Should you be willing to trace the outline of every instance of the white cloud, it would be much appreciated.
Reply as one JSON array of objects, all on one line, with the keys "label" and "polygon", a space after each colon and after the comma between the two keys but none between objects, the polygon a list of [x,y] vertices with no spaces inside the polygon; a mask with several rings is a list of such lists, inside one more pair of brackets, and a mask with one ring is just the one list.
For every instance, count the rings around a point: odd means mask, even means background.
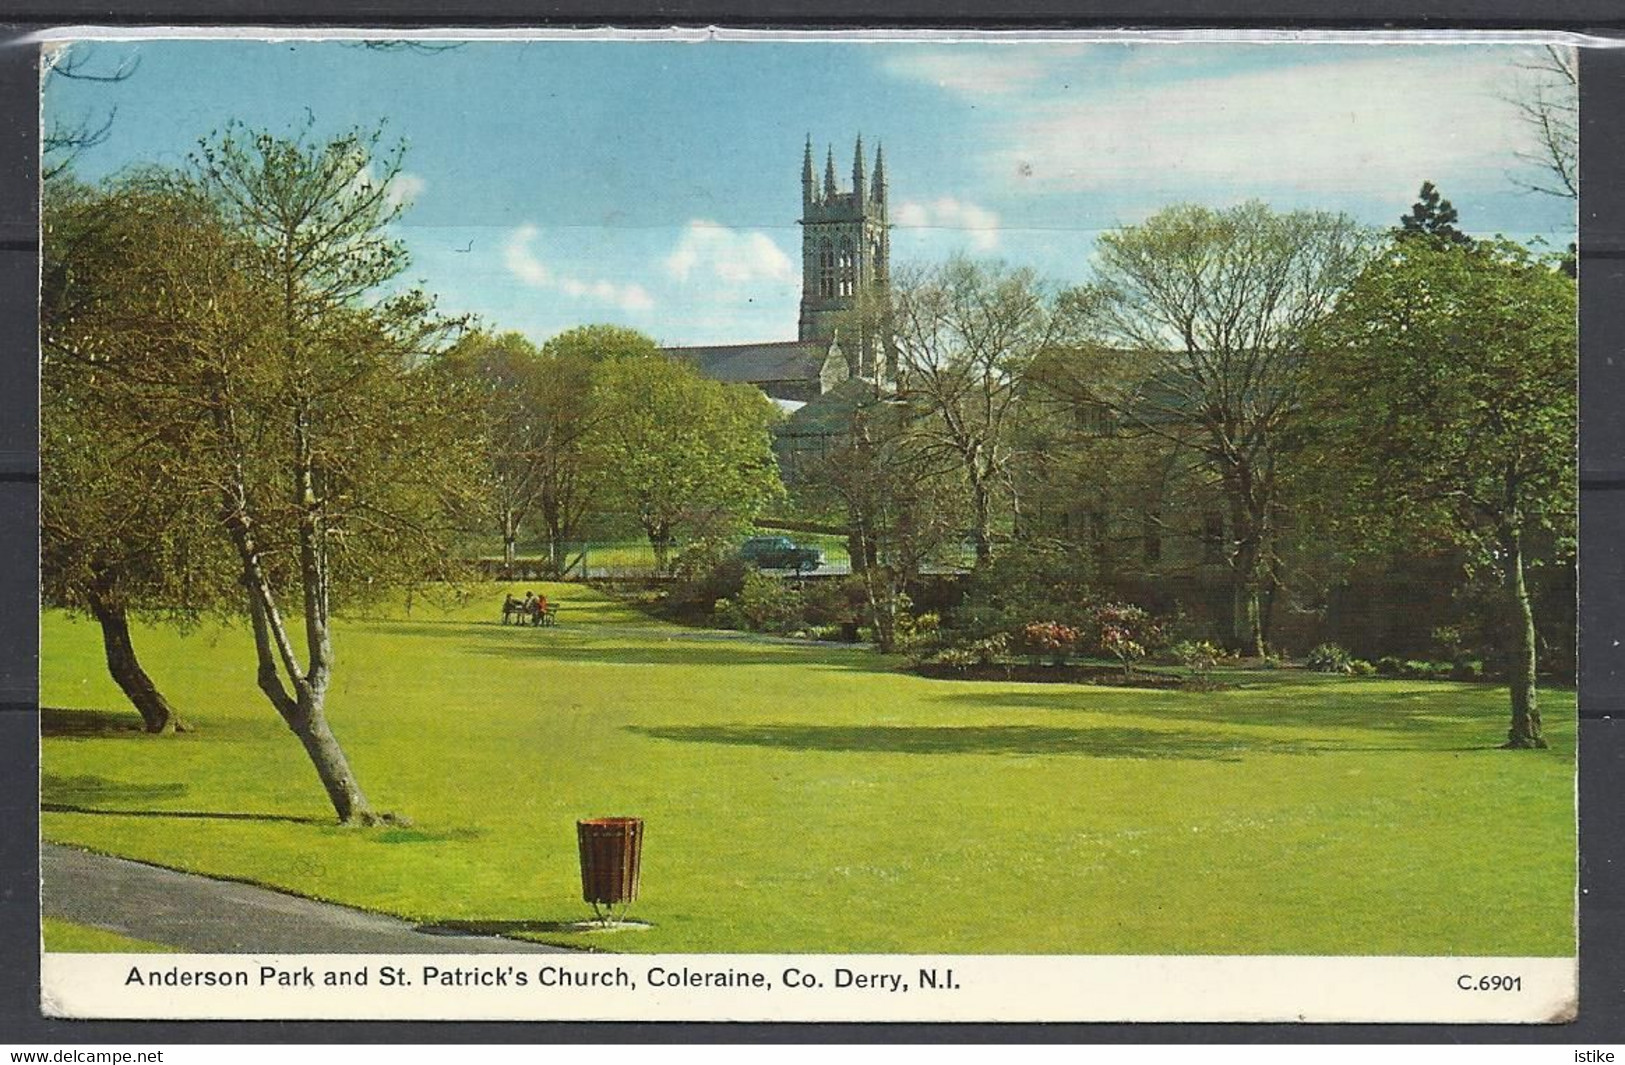
[{"label": "white cloud", "polygon": [[426,188],[426,180],[419,175],[401,170],[390,182],[386,189],[386,198],[393,207],[414,202]]},{"label": "white cloud", "polygon": [[726,284],[736,285],[760,281],[785,281],[795,277],[794,263],[767,234],[759,231],[739,231],[705,220],[693,220],[685,229],[675,249],[665,260],[665,267],[669,275],[685,283],[698,272]]},{"label": "white cloud", "polygon": [[1025,89],[1051,73],[1053,61],[1076,55],[1080,48],[1076,45],[1043,47],[1028,43],[1023,45],[935,48],[900,48],[888,55],[883,65],[886,72],[902,79],[923,82],[954,92],[973,96],[1009,94]]},{"label": "white cloud", "polygon": [[536,256],[532,246],[541,233],[537,227],[527,223],[512,231],[503,251],[503,263],[510,274],[531,288],[558,291],[574,299],[582,299],[611,305],[626,311],[644,311],[653,308],[654,301],[644,287],[636,283],[620,284],[606,280],[583,280],[557,274]]},{"label": "white cloud", "polygon": [[[399,171],[393,177],[384,191],[386,202],[393,208],[408,205],[416,200],[426,188],[426,181],[421,175],[406,171]],[[358,191],[371,188],[376,183],[377,179],[371,163],[362,166],[351,183],[352,191]]]},{"label": "white cloud", "polygon": [[897,227],[920,229],[932,228],[962,231],[974,250],[989,251],[997,245],[999,240],[999,216],[992,211],[972,203],[945,196],[929,202],[906,201],[893,211],[892,216]]},{"label": "white cloud", "polygon": [[526,224],[521,226],[512,233],[504,249],[504,264],[511,274],[531,287],[542,288],[548,287],[552,281],[552,274],[548,267],[537,259],[529,247],[539,233],[537,226]]},{"label": "white cloud", "polygon": [[1011,125],[990,160],[997,173],[1014,185],[1049,190],[1086,191],[1137,186],[1218,186],[1230,191],[1286,186],[1331,193],[1372,192],[1404,197],[1429,178],[1448,193],[1503,184],[1522,134],[1501,96],[1510,55],[1440,48],[1401,56],[1387,50],[1342,62],[1321,62],[1227,76],[1192,78],[1128,93],[1098,94],[1029,108]]}]

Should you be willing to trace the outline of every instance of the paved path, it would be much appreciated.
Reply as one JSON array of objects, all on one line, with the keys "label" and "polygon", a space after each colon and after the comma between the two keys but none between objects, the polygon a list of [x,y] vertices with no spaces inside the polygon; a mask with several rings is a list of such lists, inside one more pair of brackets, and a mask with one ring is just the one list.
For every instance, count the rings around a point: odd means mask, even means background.
[{"label": "paved path", "polygon": [[568,953],[567,949],[489,935],[430,933],[404,921],[343,906],[314,901],[260,887],[205,877],[47,843],[41,845],[42,913],[191,952],[252,953]]}]

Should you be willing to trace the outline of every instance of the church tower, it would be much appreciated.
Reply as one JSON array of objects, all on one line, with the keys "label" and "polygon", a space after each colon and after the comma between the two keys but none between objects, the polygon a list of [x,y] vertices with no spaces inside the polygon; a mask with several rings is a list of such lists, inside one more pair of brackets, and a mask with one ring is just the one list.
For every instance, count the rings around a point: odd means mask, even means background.
[{"label": "church tower", "polygon": [[[883,155],[877,147],[872,178],[867,175],[861,135],[855,146],[850,189],[842,190],[837,180],[832,146],[827,153],[822,181],[815,175],[811,139],[807,139],[802,168],[803,287],[799,323],[800,341],[837,341],[848,356],[854,375],[881,382],[891,379],[892,359],[882,352],[889,301],[889,226],[887,220],[887,187]],[[847,336],[855,329],[859,336]]]}]

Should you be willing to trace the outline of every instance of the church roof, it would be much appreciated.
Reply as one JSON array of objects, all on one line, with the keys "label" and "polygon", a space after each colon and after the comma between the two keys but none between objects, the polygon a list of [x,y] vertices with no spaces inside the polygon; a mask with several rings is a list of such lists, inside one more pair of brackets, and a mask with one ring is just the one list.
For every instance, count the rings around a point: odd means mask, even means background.
[{"label": "church roof", "polygon": [[854,416],[860,408],[879,407],[884,401],[878,397],[874,383],[858,378],[848,378],[800,408],[774,428],[777,437],[814,437],[846,434],[852,432]]},{"label": "church roof", "polygon": [[733,345],[713,345],[670,347],[663,349],[669,356],[689,361],[707,378],[728,382],[804,381],[817,379],[829,351],[828,341],[786,341]]}]

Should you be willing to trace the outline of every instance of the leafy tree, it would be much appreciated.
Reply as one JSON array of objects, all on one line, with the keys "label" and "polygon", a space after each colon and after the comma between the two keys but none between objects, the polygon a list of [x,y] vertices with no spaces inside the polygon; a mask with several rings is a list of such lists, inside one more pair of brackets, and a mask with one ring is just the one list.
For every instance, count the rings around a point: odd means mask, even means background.
[{"label": "leafy tree", "polygon": [[686,538],[723,536],[744,526],[763,506],[783,494],[770,446],[769,427],[777,413],[770,401],[751,385],[728,385],[703,378],[690,366],[657,355],[609,360],[599,367],[595,383],[599,406],[588,443],[600,506],[632,516],[649,539],[659,571],[667,572],[673,547]]},{"label": "leafy tree", "polygon": [[440,361],[478,412],[485,448],[489,514],[503,540],[505,566],[512,571],[518,539],[534,519],[547,541],[549,563],[555,574],[564,570],[566,545],[579,537],[581,526],[592,510],[587,441],[595,416],[594,376],[599,365],[607,359],[659,355],[653,340],[631,330],[607,324],[574,328],[551,339],[539,349],[518,333],[495,335],[484,332],[467,333]]},{"label": "leafy tree", "polygon": [[[199,417],[209,432],[204,448],[249,605],[261,689],[309,754],[341,822],[377,822],[325,714],[335,661],[331,623],[335,597],[419,578],[445,559],[465,472],[474,465],[459,411],[423,364],[447,332],[420,293],[378,294],[406,265],[405,252],[387,228],[405,206],[388,189],[400,169],[401,149],[382,150],[379,133],[350,133],[323,144],[232,127],[204,141],[193,163],[195,184],[238,237],[238,268],[266,297],[253,335],[234,345],[201,345],[185,353]],[[302,652],[291,634],[282,603],[293,599],[303,628]]]},{"label": "leafy tree", "polygon": [[441,359],[441,369],[449,375],[478,415],[485,452],[486,512],[502,538],[505,572],[512,575],[520,533],[542,498],[547,469],[554,457],[546,401],[550,376],[538,350],[519,333],[496,335],[475,331],[463,337]]},{"label": "leafy tree", "polygon": [[1535,678],[1537,637],[1526,577],[1529,545],[1537,536],[1572,541],[1575,513],[1575,456],[1577,421],[1576,295],[1573,281],[1513,244],[1484,242],[1465,248],[1401,239],[1365,270],[1315,337],[1322,382],[1316,401],[1322,427],[1317,451],[1337,474],[1348,534],[1368,547],[1444,542],[1467,549],[1500,573],[1507,620],[1511,707],[1508,747],[1544,747]]},{"label": "leafy tree", "polygon": [[573,328],[548,340],[542,348],[544,378],[536,396],[544,446],[539,479],[539,505],[553,570],[561,573],[565,564],[565,545],[580,538],[581,529],[593,514],[591,433],[600,416],[595,381],[599,368],[612,360],[658,357],[660,349],[651,338],[628,328],[602,323]]},{"label": "leafy tree", "polygon": [[1454,225],[1459,219],[1458,213],[1449,200],[1445,200],[1431,182],[1425,181],[1421,187],[1418,200],[1412,207],[1410,213],[1401,218],[1400,236],[1406,238],[1426,238],[1450,244],[1463,245],[1470,244],[1473,240]]},{"label": "leafy tree", "polygon": [[942,266],[905,272],[899,279],[892,306],[901,392],[922,416],[916,423],[916,433],[929,451],[954,459],[968,491],[972,537],[979,567],[991,560],[996,506],[1005,497],[1019,510],[1011,479],[1014,451],[1011,434],[1025,395],[1024,377],[1040,354],[1073,341],[1079,327],[1078,304],[1069,294],[1054,292],[1029,270],[1012,270],[1000,264],[982,264],[957,256]]},{"label": "leafy tree", "polygon": [[1281,523],[1283,468],[1301,442],[1300,401],[1308,368],[1304,339],[1366,262],[1368,237],[1349,217],[1318,212],[1277,213],[1254,201],[1224,211],[1190,204],[1167,208],[1145,222],[1103,234],[1098,246],[1098,326],[1102,343],[1138,372],[1105,373],[1097,385],[1082,377],[1073,381],[1076,398],[1113,410],[1126,427],[1193,452],[1215,481],[1228,509],[1226,554],[1231,584],[1230,645],[1247,654],[1265,653],[1261,599],[1273,571],[1276,536]]},{"label": "leafy tree", "polygon": [[[43,200],[41,312],[41,575],[43,598],[56,605],[88,611],[100,625],[108,671],[141,716],[147,732],[181,731],[178,715],[139,661],[129,626],[131,613],[150,613],[181,620],[238,596],[234,583],[223,577],[214,507],[184,476],[185,457],[169,448],[151,421],[139,362],[176,341],[178,325],[197,313],[190,287],[174,283],[180,275],[223,267],[216,255],[225,242],[220,223],[198,204],[137,179],[96,191],[58,179],[48,182]],[[216,294],[233,305],[245,294],[225,276]]]}]

